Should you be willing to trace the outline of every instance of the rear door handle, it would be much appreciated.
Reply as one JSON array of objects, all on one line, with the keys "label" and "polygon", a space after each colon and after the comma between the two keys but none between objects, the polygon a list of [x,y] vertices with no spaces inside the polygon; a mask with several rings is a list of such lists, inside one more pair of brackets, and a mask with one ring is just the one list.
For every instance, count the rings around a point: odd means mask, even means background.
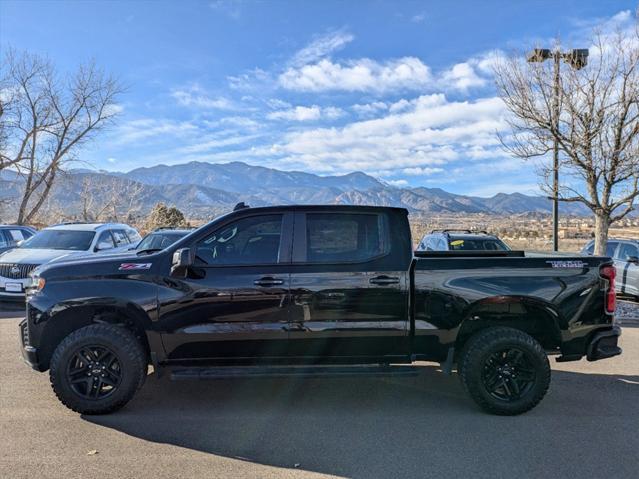
[{"label": "rear door handle", "polygon": [[398,277],[394,277],[383,275],[381,276],[375,277],[370,279],[369,282],[372,284],[381,285],[396,284],[400,281]]},{"label": "rear door handle", "polygon": [[271,277],[264,277],[254,281],[255,286],[260,286],[267,287],[280,285],[284,284],[284,280],[282,279],[275,278]]}]

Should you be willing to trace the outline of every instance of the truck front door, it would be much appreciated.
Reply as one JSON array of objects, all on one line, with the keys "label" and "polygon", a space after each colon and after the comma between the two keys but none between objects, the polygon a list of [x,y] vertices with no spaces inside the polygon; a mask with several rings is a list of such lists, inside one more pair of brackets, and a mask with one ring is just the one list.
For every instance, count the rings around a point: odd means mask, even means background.
[{"label": "truck front door", "polygon": [[167,278],[173,284],[159,290],[160,310],[160,325],[163,330],[163,342],[169,359],[242,358],[262,358],[286,356],[288,333],[289,272],[293,213],[280,214],[252,214],[223,224],[194,242],[190,247],[196,250],[196,264],[191,268],[186,278]]},{"label": "truck front door", "polygon": [[[411,254],[410,239],[393,244],[393,227],[397,233],[398,225],[391,224],[392,216],[381,210],[341,211],[332,209],[329,213],[316,210],[297,213],[295,219],[293,253],[291,269],[290,345],[289,352],[291,356],[320,361],[332,358],[373,358],[385,356],[402,356],[408,354],[408,296],[409,284],[407,254]],[[407,222],[400,231],[405,235],[408,230]],[[398,256],[394,248],[405,248]]]}]

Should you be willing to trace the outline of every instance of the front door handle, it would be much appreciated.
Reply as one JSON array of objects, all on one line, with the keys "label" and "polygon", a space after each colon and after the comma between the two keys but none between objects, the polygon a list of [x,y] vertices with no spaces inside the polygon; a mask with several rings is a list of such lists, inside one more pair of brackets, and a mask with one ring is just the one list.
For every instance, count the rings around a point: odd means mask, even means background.
[{"label": "front door handle", "polygon": [[396,284],[400,281],[398,277],[394,277],[383,275],[382,276],[378,276],[370,279],[369,282],[372,284],[381,285]]},{"label": "front door handle", "polygon": [[284,280],[276,278],[270,277],[264,277],[254,281],[255,286],[260,286],[267,287],[280,285],[284,284]]}]

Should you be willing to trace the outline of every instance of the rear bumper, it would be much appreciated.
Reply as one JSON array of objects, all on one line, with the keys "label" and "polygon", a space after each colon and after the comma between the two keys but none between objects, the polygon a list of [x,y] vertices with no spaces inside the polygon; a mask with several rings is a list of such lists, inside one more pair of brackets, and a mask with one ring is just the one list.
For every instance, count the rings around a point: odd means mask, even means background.
[{"label": "rear bumper", "polygon": [[618,345],[618,339],[621,335],[621,328],[618,326],[613,326],[612,329],[598,332],[593,336],[587,347],[587,352],[586,356],[588,361],[594,361],[612,357],[622,354],[622,349]]}]

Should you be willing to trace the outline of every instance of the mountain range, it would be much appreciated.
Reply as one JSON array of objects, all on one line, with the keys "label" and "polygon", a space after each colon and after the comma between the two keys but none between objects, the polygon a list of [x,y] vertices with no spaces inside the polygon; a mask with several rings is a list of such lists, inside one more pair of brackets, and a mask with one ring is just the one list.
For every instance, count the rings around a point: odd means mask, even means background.
[{"label": "mountain range", "polygon": [[[70,215],[77,214],[86,202],[87,191],[91,192],[91,204],[96,208],[108,201],[110,196],[120,196],[120,200],[134,202],[139,212],[143,215],[159,202],[177,206],[188,217],[205,219],[229,209],[241,200],[253,206],[275,204],[361,204],[404,207],[414,214],[429,214],[482,213],[492,215],[505,215],[529,213],[548,214],[551,210],[551,201],[544,197],[526,195],[519,193],[498,193],[488,198],[449,193],[439,188],[413,187],[395,187],[362,172],[356,172],[335,176],[323,176],[297,171],[285,171],[237,162],[218,164],[202,162],[189,163],[138,168],[128,172],[110,172],[79,169],[67,171],[53,188],[47,207]],[[22,180],[16,173],[4,170],[0,176],[0,200],[4,200],[4,218],[15,214],[18,202],[11,199],[19,197]],[[561,204],[562,213],[579,216],[589,214],[583,204]]]}]

